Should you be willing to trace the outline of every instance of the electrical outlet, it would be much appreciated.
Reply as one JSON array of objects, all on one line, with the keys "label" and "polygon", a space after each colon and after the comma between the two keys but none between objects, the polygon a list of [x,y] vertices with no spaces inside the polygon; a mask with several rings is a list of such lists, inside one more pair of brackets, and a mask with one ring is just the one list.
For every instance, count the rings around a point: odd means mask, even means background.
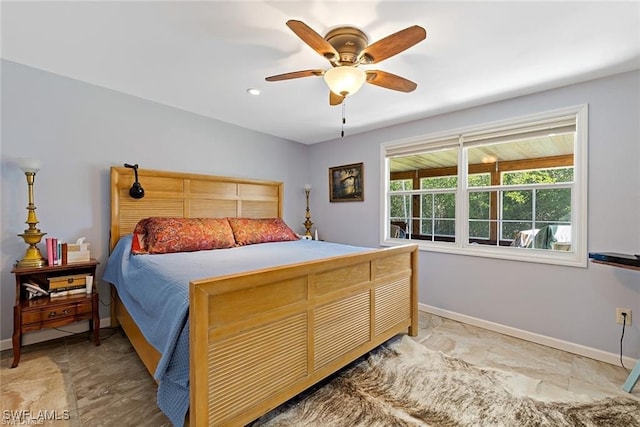
[{"label": "electrical outlet", "polygon": [[[625,324],[628,326],[632,325],[631,324],[631,309],[625,308],[616,308],[616,320],[618,324]],[[624,318],[623,313],[626,313],[626,321]]]}]

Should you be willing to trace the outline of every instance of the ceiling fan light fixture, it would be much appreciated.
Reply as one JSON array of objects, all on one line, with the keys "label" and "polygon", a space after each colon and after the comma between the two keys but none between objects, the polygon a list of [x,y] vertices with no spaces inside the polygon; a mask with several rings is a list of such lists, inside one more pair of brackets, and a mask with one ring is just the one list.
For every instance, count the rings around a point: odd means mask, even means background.
[{"label": "ceiling fan light fixture", "polygon": [[324,78],[330,90],[334,93],[344,97],[355,94],[362,86],[366,79],[366,72],[353,66],[339,66],[327,70],[324,74]]}]

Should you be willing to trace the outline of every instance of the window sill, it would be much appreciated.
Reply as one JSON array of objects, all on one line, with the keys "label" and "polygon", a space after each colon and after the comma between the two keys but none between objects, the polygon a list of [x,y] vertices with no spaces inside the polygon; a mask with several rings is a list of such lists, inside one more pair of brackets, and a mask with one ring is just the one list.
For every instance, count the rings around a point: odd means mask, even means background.
[{"label": "window sill", "polygon": [[427,242],[419,240],[405,239],[387,239],[381,242],[381,246],[393,246],[410,243],[417,244],[420,251],[429,252],[447,253],[457,255],[474,256],[487,258],[534,263],[540,263],[573,267],[586,268],[588,264],[588,260],[585,252],[584,256],[577,252],[558,250],[541,250],[507,247],[489,247],[481,245],[472,245],[461,246],[454,243],[438,242]]}]

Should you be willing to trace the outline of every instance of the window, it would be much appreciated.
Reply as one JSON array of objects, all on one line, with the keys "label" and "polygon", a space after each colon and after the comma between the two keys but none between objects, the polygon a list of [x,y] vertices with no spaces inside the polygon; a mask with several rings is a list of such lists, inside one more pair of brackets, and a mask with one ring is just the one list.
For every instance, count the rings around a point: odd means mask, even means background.
[{"label": "window", "polygon": [[586,266],[586,140],[586,105],[553,112],[466,129],[409,142],[391,143],[382,147],[383,162],[385,166],[383,208],[383,244],[411,241],[419,243],[422,249],[482,256],[580,266]]}]

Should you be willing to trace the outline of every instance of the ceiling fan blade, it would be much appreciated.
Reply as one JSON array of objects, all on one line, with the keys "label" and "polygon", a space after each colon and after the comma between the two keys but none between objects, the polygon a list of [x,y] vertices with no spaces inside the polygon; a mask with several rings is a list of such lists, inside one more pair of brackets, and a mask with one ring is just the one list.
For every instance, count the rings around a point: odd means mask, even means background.
[{"label": "ceiling fan blade", "polygon": [[317,76],[322,76],[325,71],[321,69],[315,69],[311,70],[305,70],[292,72],[266,77],[265,80],[270,82],[277,81],[299,78]]},{"label": "ceiling fan blade", "polygon": [[339,59],[339,54],[332,45],[310,27],[301,21],[295,20],[289,20],[286,24],[298,37],[317,52],[328,60],[333,63]]},{"label": "ceiling fan blade", "polygon": [[344,97],[335,93],[331,91],[329,91],[329,104],[332,106],[338,105],[342,103],[344,99]]},{"label": "ceiling fan blade", "polygon": [[366,82],[375,85],[389,89],[404,92],[411,92],[417,88],[417,84],[416,83],[402,77],[384,71],[376,70],[367,70],[366,73],[367,77]]},{"label": "ceiling fan blade", "polygon": [[365,64],[371,64],[379,62],[397,54],[413,46],[426,38],[426,30],[418,25],[415,25],[390,35],[366,47],[359,55],[358,62]]}]

